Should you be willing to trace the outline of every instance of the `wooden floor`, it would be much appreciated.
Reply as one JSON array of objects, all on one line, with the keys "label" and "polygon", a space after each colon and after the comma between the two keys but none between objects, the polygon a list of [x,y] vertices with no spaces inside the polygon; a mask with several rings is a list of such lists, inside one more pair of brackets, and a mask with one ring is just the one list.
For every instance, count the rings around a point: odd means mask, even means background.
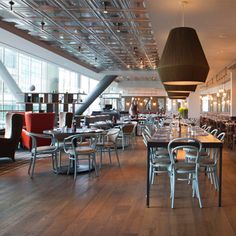
[{"label": "wooden floor", "polygon": [[133,235],[192,235],[228,235],[236,235],[236,154],[224,149],[223,160],[223,200],[221,208],[217,207],[217,193],[206,177],[202,174],[200,188],[204,208],[200,210],[197,199],[191,198],[191,187],[184,183],[178,184],[176,194],[175,209],[170,209],[169,188],[169,181],[166,175],[158,176],[151,190],[151,208],[146,208],[145,202],[146,180],[146,151],[140,137],[134,149],[128,149],[124,151],[119,150],[121,168],[119,168],[114,158],[112,167],[105,163],[100,172],[100,176],[96,178],[93,174],[87,174],[79,175],[74,183],[72,176],[55,175],[51,170],[51,164],[49,159],[39,160],[36,166],[35,176],[33,180],[27,176],[27,165],[4,175],[0,176],[0,235],[81,235],[85,236],[98,235]]}]

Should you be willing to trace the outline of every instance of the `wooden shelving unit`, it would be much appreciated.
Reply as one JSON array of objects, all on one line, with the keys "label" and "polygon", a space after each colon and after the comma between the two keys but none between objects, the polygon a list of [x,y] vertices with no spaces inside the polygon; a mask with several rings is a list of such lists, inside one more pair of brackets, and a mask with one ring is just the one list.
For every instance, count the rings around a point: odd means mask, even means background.
[{"label": "wooden shelving unit", "polygon": [[25,93],[24,96],[24,100],[23,104],[25,105],[25,111],[40,112],[40,111],[47,112],[54,112],[57,114],[62,111],[67,112],[75,112],[76,107],[83,103],[80,97],[87,94],[81,93]]}]

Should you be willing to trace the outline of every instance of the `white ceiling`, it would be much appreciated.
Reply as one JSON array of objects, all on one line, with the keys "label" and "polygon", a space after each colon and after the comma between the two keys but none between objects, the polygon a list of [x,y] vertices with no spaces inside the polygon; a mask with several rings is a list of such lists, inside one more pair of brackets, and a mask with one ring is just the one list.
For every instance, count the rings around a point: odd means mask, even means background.
[{"label": "white ceiling", "polygon": [[[185,26],[194,28],[197,32],[210,67],[208,78],[210,78],[217,73],[236,58],[236,32],[235,28],[236,24],[236,0],[188,0],[188,4],[184,4]],[[152,24],[152,26],[158,47],[159,54],[161,55],[170,30],[173,28],[182,26],[183,5],[180,0],[147,0],[146,3],[147,8]]]}]

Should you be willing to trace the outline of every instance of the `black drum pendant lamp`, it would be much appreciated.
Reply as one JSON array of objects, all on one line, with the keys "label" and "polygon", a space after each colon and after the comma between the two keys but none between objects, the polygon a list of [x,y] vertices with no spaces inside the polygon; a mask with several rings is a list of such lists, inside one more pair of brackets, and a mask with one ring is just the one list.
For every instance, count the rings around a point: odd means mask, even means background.
[{"label": "black drum pendant lamp", "polygon": [[168,97],[185,97],[185,98],[189,96],[189,93],[181,93],[171,92],[167,91]]},{"label": "black drum pendant lamp", "polygon": [[164,87],[167,92],[182,93],[187,93],[194,92],[196,89],[197,85],[164,85]]},{"label": "black drum pendant lamp", "polygon": [[209,71],[209,66],[202,48],[198,37],[196,32],[193,28],[185,27],[179,27],[171,30],[169,35],[159,64],[158,71],[161,80],[164,85],[197,85],[205,82]]},{"label": "black drum pendant lamp", "polygon": [[184,96],[171,96],[167,98],[172,99],[176,99],[174,100],[178,99],[185,100],[187,98]]}]

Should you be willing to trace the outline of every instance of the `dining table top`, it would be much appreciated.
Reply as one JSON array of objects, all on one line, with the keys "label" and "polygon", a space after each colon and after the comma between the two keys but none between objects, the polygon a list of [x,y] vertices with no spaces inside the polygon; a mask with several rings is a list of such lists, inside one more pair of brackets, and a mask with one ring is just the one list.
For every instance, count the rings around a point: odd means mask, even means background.
[{"label": "dining table top", "polygon": [[167,147],[168,143],[172,140],[178,138],[193,138],[199,140],[202,144],[203,147],[222,147],[223,143],[223,142],[216,138],[216,137],[197,126],[191,127],[186,126],[182,126],[180,131],[177,127],[165,127],[164,125],[164,127],[157,129],[153,134],[148,140],[148,147],[157,147],[155,146],[162,147]]},{"label": "dining table top", "polygon": [[43,133],[52,135],[56,138],[60,140],[72,135],[81,134],[100,134],[104,132],[104,130],[103,129],[93,128],[81,127],[83,128],[76,128],[76,130],[75,130],[71,128],[67,128],[63,127],[65,128],[56,128],[49,130],[44,130]]}]

